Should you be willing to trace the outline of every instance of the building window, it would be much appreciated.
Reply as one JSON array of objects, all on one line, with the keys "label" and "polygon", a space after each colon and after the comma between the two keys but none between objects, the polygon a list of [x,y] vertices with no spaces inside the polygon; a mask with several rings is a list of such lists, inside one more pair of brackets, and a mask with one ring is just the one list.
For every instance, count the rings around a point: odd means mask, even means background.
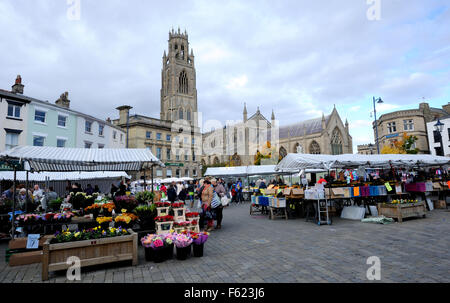
[{"label": "building window", "polygon": [[64,148],[66,143],[66,140],[64,139],[57,139],[57,147],[62,148]]},{"label": "building window", "polygon": [[98,148],[101,149],[103,149],[105,145],[103,144],[98,144]]},{"label": "building window", "polygon": [[161,140],[162,134],[161,133],[157,133],[156,138],[157,140]]},{"label": "building window", "polygon": [[440,138],[440,132],[436,130],[433,131],[434,142],[437,143],[441,141]]},{"label": "building window", "polygon": [[196,160],[195,156],[195,152],[193,150],[192,155],[192,161],[195,162]]},{"label": "building window", "polygon": [[179,178],[180,176],[180,169],[176,169],[176,178]]},{"label": "building window", "polygon": [[187,94],[188,92],[188,82],[187,75],[185,71],[182,71],[180,74],[179,79],[179,83],[178,92],[183,94]]},{"label": "building window", "polygon": [[100,124],[99,125],[99,136],[103,136],[104,134],[104,125]]},{"label": "building window", "polygon": [[171,150],[170,148],[167,148],[166,153],[166,159],[169,160],[170,160]]},{"label": "building window", "polygon": [[90,142],[85,142],[85,147],[86,149],[90,149],[92,147],[92,143]]},{"label": "building window", "polygon": [[166,141],[171,141],[171,135],[167,134],[169,135],[166,135]]},{"label": "building window", "polygon": [[187,161],[188,161],[188,151],[185,151],[184,156],[184,160]]},{"label": "building window", "polygon": [[197,170],[195,169],[193,169],[193,177],[197,177]]},{"label": "building window", "polygon": [[188,177],[189,177],[189,170],[187,169],[185,169],[185,175],[183,176]]},{"label": "building window", "polygon": [[41,136],[34,136],[33,139],[33,146],[44,146],[45,137]]},{"label": "building window", "polygon": [[188,138],[186,137],[184,137],[184,144],[186,144],[187,146],[188,142]]},{"label": "building window", "polygon": [[20,118],[20,106],[14,105],[12,104],[8,104],[8,111],[7,116],[10,117],[16,118]]},{"label": "building window", "polygon": [[187,120],[190,121],[191,119],[191,112],[189,109],[187,112]]},{"label": "building window", "polygon": [[156,150],[156,157],[159,159],[161,159],[162,153],[162,149],[161,147],[157,147]]},{"label": "building window", "polygon": [[166,176],[168,177],[172,177],[172,170],[171,169],[167,169],[166,172]]},{"label": "building window", "polygon": [[62,115],[58,115],[58,126],[62,127],[66,127],[66,125],[67,117]]},{"label": "building window", "polygon": [[177,148],[176,153],[176,160],[179,161],[180,159],[179,151]]},{"label": "building window", "polygon": [[448,132],[449,142],[450,140],[450,128],[448,128]]},{"label": "building window", "polygon": [[162,177],[163,176],[163,172],[162,169],[157,169],[156,172],[156,176],[158,177]]},{"label": "building window", "polygon": [[115,140],[117,136],[117,132],[115,131],[113,131],[113,139]]},{"label": "building window", "polygon": [[387,123],[388,133],[395,133],[397,131],[396,128],[396,122],[389,122],[391,123]]},{"label": "building window", "polygon": [[151,139],[151,131],[146,131],[146,139]]},{"label": "building window", "polygon": [[182,120],[183,118],[183,111],[180,107],[179,112],[179,119]]},{"label": "building window", "polygon": [[309,150],[310,152],[310,154],[321,154],[320,148],[319,144],[315,141],[314,141],[312,142],[311,142]]},{"label": "building window", "polygon": [[85,121],[85,132],[90,133],[91,133],[92,126],[92,122],[89,121]]},{"label": "building window", "polygon": [[18,144],[19,134],[15,133],[7,132],[6,135],[5,146],[5,150],[8,150],[13,148],[17,146],[18,146]]},{"label": "building window", "polygon": [[343,154],[342,142],[342,138],[341,133],[337,127],[336,127],[333,132],[332,134],[331,143],[332,155],[338,155]]},{"label": "building window", "polygon": [[404,126],[404,130],[407,131],[413,131],[414,129],[414,124],[412,119],[408,120],[403,120]]},{"label": "building window", "polygon": [[46,112],[38,110],[35,110],[35,118],[34,120],[38,122],[45,123],[45,120]]}]

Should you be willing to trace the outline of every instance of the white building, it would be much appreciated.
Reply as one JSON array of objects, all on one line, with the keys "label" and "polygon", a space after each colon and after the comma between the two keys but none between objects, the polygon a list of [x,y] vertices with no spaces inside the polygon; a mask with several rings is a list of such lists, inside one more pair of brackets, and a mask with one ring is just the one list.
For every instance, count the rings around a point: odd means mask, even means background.
[{"label": "white building", "polygon": [[28,120],[27,118],[29,105],[30,101],[22,96],[23,92],[23,87],[20,76],[17,76],[15,83],[12,87],[12,91],[0,90],[0,151],[7,150],[19,145],[26,145],[27,135],[27,128]]},{"label": "white building", "polygon": [[79,113],[77,120],[77,147],[92,148],[126,148],[126,135],[124,131],[119,128],[100,119],[87,115]]},{"label": "white building", "polygon": [[441,155],[450,156],[450,116],[445,116],[440,118],[440,121],[443,125],[441,134],[442,138],[444,153],[440,153],[441,147],[440,138],[439,134],[436,130],[435,124],[437,123],[437,120],[432,121],[427,123],[427,133],[429,145],[430,153],[433,155]]}]

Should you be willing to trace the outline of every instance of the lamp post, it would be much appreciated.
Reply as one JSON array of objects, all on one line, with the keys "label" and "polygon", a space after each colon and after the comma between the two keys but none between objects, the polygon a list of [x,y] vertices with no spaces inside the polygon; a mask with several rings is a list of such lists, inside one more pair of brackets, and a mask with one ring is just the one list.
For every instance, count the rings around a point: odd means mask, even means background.
[{"label": "lamp post", "polygon": [[444,125],[440,120],[438,117],[437,123],[434,125],[435,131],[439,134],[440,148],[441,152],[440,152],[439,156],[443,156],[445,155],[444,151],[442,135],[442,132]]},{"label": "lamp post", "polygon": [[377,123],[376,112],[376,103],[380,104],[384,102],[383,101],[380,97],[376,99],[374,96],[373,99],[374,115],[375,121],[376,137],[377,153],[380,154],[379,146],[378,133]]}]

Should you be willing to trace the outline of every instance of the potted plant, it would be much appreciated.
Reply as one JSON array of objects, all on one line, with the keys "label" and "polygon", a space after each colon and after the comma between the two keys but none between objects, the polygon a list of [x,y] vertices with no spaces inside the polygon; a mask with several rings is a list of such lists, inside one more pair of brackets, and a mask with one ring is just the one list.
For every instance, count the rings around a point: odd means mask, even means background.
[{"label": "potted plant", "polygon": [[129,212],[133,211],[138,205],[138,203],[134,196],[117,196],[119,197],[115,197],[114,200],[115,208],[121,210],[121,209],[125,209]]},{"label": "potted plant", "polygon": [[137,200],[139,204],[145,204],[153,201],[154,196],[155,196],[153,192],[149,191],[144,191],[142,192],[138,192],[136,195],[136,200]]},{"label": "potted plant", "polygon": [[180,260],[186,260],[188,256],[190,253],[192,241],[192,238],[190,237],[186,234],[180,233],[182,234],[176,234],[173,239],[176,249],[177,259]]},{"label": "potted plant", "polygon": [[164,242],[165,258],[168,260],[173,258],[173,254],[174,248],[173,238],[174,234],[173,233],[169,233],[165,235],[164,236]]},{"label": "potted plant", "polygon": [[112,202],[107,202],[101,205],[101,212],[105,217],[109,217],[112,216],[112,212],[115,208],[115,204]]},{"label": "potted plant", "polygon": [[139,217],[140,224],[142,229],[154,229],[155,227],[154,219],[156,206],[153,204],[149,205],[141,205],[135,208],[133,212]]},{"label": "potted plant", "polygon": [[131,213],[127,213],[123,212],[123,213],[115,218],[115,227],[128,228],[132,228],[136,222],[138,218],[137,216]]},{"label": "potted plant", "polygon": [[146,261],[153,261],[154,259],[154,251],[151,247],[152,239],[157,236],[154,234],[148,234],[148,235],[141,238],[141,243],[144,248],[145,252],[145,257]]},{"label": "potted plant", "polygon": [[86,213],[92,214],[95,220],[97,218],[99,214],[101,209],[101,205],[96,203],[93,204],[89,206],[84,209]]},{"label": "potted plant", "polygon": [[209,233],[205,232],[202,232],[198,233],[191,233],[191,235],[190,235],[193,240],[193,253],[194,257],[201,257],[203,256],[204,244],[207,240],[209,235]]},{"label": "potted plant", "polygon": [[155,263],[159,263],[165,261],[165,257],[164,242],[162,237],[160,236],[156,236],[152,238],[150,245],[150,247],[153,251],[153,260]]},{"label": "potted plant", "polygon": [[101,227],[104,230],[108,229],[110,224],[112,221],[112,217],[108,217],[104,216],[105,217],[98,217],[96,220],[97,222]]}]

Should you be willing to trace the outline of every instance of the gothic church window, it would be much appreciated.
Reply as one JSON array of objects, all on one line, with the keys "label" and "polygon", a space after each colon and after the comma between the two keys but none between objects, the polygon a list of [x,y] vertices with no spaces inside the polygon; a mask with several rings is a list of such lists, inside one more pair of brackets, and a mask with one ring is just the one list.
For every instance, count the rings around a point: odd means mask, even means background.
[{"label": "gothic church window", "polygon": [[188,108],[187,113],[187,120],[190,121],[191,119],[191,112]]},{"label": "gothic church window", "polygon": [[309,149],[309,153],[312,154],[319,154],[321,153],[319,144],[315,141],[314,141],[312,142],[311,143]]},{"label": "gothic church window", "polygon": [[333,130],[331,138],[331,144],[332,154],[335,155],[343,154],[342,142],[342,138],[341,133],[337,127]]},{"label": "gothic church window", "polygon": [[183,111],[180,107],[179,112],[179,119],[182,120],[183,118]]},{"label": "gothic church window", "polygon": [[283,147],[281,147],[279,151],[279,155],[281,159],[282,159],[287,156],[287,152],[285,148]]},{"label": "gothic church window", "polygon": [[180,74],[179,79],[179,83],[178,92],[180,93],[187,94],[188,92],[188,82],[187,75],[185,71],[182,71]]}]

